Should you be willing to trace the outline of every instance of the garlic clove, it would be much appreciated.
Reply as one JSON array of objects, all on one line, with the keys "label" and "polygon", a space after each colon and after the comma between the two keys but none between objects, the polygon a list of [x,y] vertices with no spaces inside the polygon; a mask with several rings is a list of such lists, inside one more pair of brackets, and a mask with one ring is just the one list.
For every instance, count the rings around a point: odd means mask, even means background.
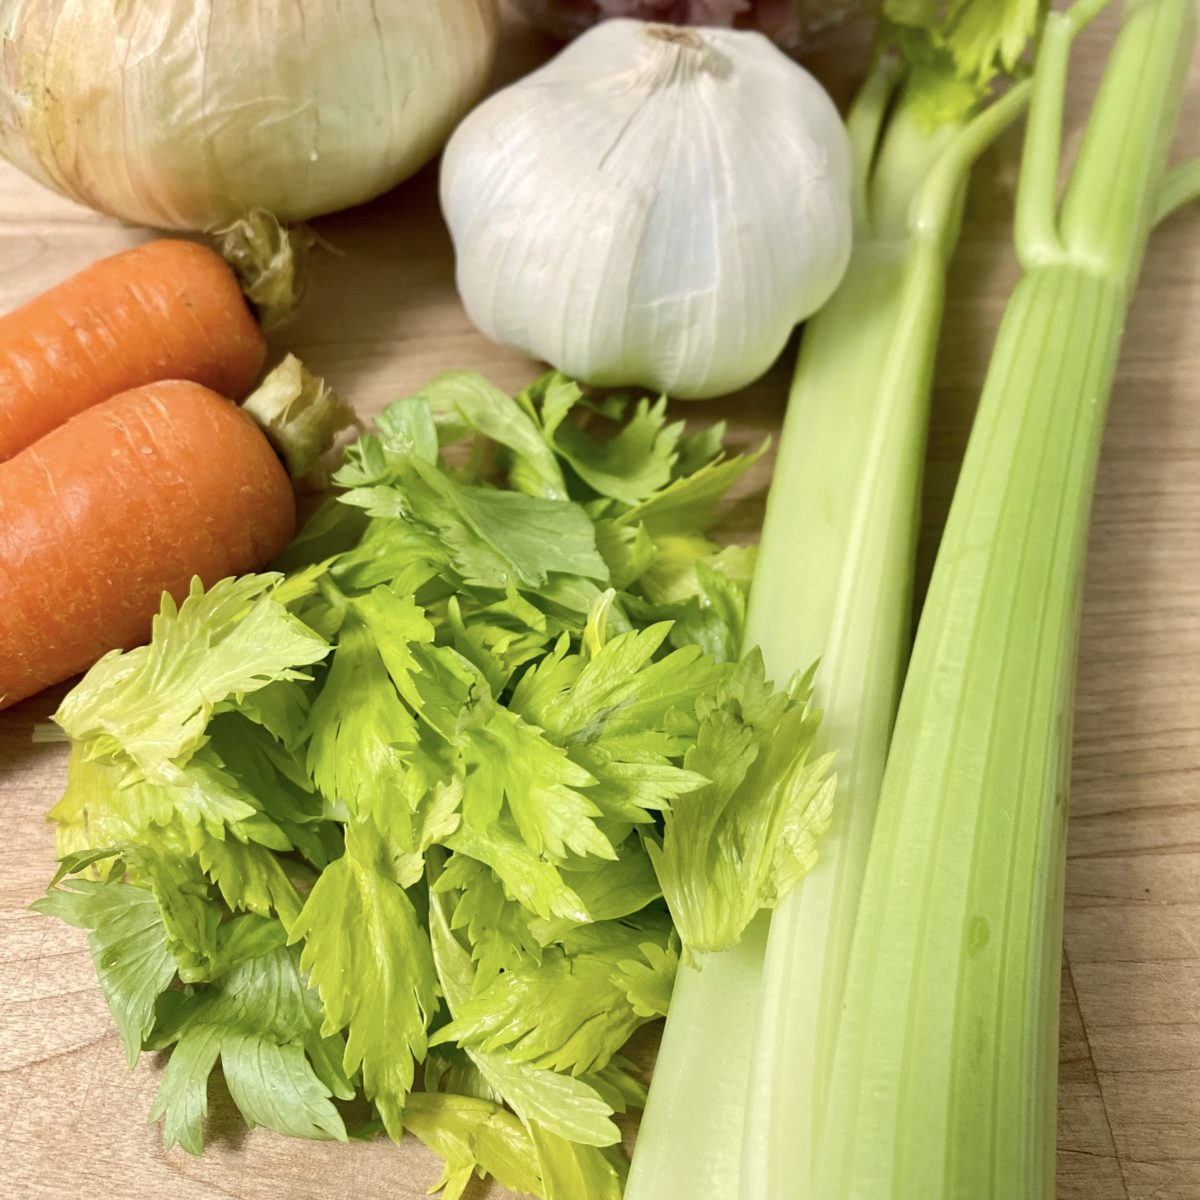
[{"label": "garlic clove", "polygon": [[834,106],[818,83],[759,34],[720,29],[690,29],[615,19],[599,24],[538,71],[485,101],[457,129],[442,160],[442,206],[456,247],[458,287],[471,319],[490,337],[596,385],[639,385],[694,399],[733,391],[761,375],[781,352],[795,324],[822,305],[841,278],[850,250],[850,155],[845,130]]}]

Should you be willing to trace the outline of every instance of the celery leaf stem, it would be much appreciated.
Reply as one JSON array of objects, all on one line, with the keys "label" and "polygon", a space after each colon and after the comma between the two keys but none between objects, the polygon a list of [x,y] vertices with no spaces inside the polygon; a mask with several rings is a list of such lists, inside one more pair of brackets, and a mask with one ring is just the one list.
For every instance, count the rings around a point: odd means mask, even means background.
[{"label": "celery leaf stem", "polygon": [[846,122],[852,151],[853,171],[852,209],[856,236],[869,236],[871,229],[869,197],[869,184],[882,129],[898,83],[903,72],[899,59],[891,54],[884,54],[877,61],[852,103]]},{"label": "celery leaf stem", "polygon": [[1200,156],[1179,164],[1169,171],[1160,190],[1158,201],[1151,223],[1156,226],[1182,208],[1192,202],[1200,199]]},{"label": "celery leaf stem", "polygon": [[1030,100],[1031,83],[1024,81],[1015,85],[997,101],[983,110],[956,134],[933,163],[927,178],[914,197],[911,210],[910,229],[916,237],[932,236],[944,239],[952,225],[952,215],[971,168],[980,156],[1026,107]]}]

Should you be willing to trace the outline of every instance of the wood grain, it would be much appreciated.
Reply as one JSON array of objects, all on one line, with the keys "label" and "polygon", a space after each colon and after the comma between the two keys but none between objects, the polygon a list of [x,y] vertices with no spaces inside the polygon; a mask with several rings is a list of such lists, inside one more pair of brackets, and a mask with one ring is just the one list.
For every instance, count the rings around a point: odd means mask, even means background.
[{"label": "wood grain", "polygon": [[[1153,240],[1129,325],[1097,486],[1080,654],[1062,1003],[1059,1186],[1061,1200],[1198,1200],[1200,1186],[1200,538],[1200,206],[1171,220]],[[144,1121],[162,1064],[151,1054],[130,1074],[99,994],[82,934],[26,910],[53,872],[53,837],[43,818],[63,782],[63,749],[31,742],[31,729],[54,709],[58,692],[0,714],[0,790],[8,820],[0,852],[0,1158],[12,1197],[60,1197],[79,1187],[100,1198],[131,1194],[150,1200],[381,1198],[416,1200],[437,1176],[434,1160],[412,1141],[344,1146],[296,1142],[243,1127],[227,1099],[213,1087],[210,1149],[201,1160],[162,1150],[158,1131]],[[374,204],[318,223],[321,235],[337,252],[322,254],[307,307],[274,348],[296,350],[368,416],[446,367],[475,367],[510,389],[527,381],[535,366],[492,346],[472,330],[454,295],[450,246],[437,214],[434,174],[430,171]],[[961,249],[956,259],[937,377],[923,549],[926,567],[946,508],[996,322],[1015,273],[1008,239],[1018,140],[1007,138],[977,170]],[[9,308],[98,257],[148,236],[86,212],[0,167],[0,309]],[[689,415],[729,417],[739,440],[750,442],[778,426],[790,354],[762,382],[729,402],[684,410]],[[1069,146],[1102,64],[1111,18],[1081,39],[1067,121]],[[510,35],[500,71],[513,76],[547,52],[539,38]],[[1200,66],[1196,62],[1179,152],[1200,153]],[[738,516],[745,531],[757,525],[768,468],[764,466]]]}]

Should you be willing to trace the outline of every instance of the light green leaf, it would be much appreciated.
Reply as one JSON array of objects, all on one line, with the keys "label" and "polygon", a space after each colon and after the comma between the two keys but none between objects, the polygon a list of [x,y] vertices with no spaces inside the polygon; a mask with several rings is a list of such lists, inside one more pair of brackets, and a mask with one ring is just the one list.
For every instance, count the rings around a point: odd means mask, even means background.
[{"label": "light green leaf", "polygon": [[[312,707],[307,762],[314,784],[329,800],[341,803],[353,818],[369,818],[407,849],[412,847],[411,811],[400,786],[406,760],[418,739],[416,721],[401,699],[380,656],[371,633],[356,617],[344,623],[328,674]],[[402,643],[392,649],[394,657],[404,653]]]},{"label": "light green leaf", "polygon": [[888,0],[883,4],[887,31],[899,46],[910,68],[910,97],[932,121],[961,122],[987,97],[997,76],[1017,74],[1025,49],[1031,44],[1049,8],[1045,0]]},{"label": "light green leaf", "polygon": [[718,662],[737,661],[745,638],[745,625],[749,583],[754,557],[752,548],[728,547],[721,551],[674,560],[660,558],[642,579],[640,587],[651,600],[646,604],[635,598],[626,605],[638,620],[670,619],[673,623],[670,639],[674,646],[696,645]]},{"label": "light green leaf", "polygon": [[59,825],[59,855],[75,850],[114,845],[133,840],[152,826],[177,826],[197,842],[203,838],[224,839],[227,827],[255,817],[259,811],[239,793],[233,780],[223,772],[219,763],[203,751],[174,774],[174,783],[164,784],[142,779],[129,779],[121,767],[110,762],[88,760],[85,743],[73,743],[68,761],[66,790],[49,815]]},{"label": "light green leaf", "polygon": [[[390,405],[374,419],[375,432],[364,435],[347,447],[342,466],[333,475],[334,484],[357,491],[376,485],[390,485],[410,475],[414,461],[437,462],[438,446],[436,429],[429,406],[422,398],[406,398]],[[340,499],[355,503],[352,492]]]},{"label": "light green leaf", "polygon": [[559,424],[553,436],[553,444],[556,451],[595,493],[633,506],[645,500],[670,483],[684,424],[681,420],[667,425],[665,397],[652,404],[647,398],[639,401],[632,417],[623,422],[615,436],[606,441],[599,441],[571,423]]},{"label": "light green leaf", "polygon": [[[582,902],[591,918],[597,922],[609,921],[638,913],[661,897],[661,889],[648,856],[637,838],[629,837],[619,848],[619,859],[614,862],[604,862],[595,870],[570,869],[562,871],[562,877]],[[549,920],[536,919],[529,926],[532,935],[540,945],[544,946],[560,940],[577,927],[578,921],[556,918]]]},{"label": "light green leaf", "polygon": [[290,941],[306,939],[300,963],[319,992],[327,1015],[322,1030],[327,1035],[349,1028],[344,1064],[347,1074],[363,1069],[363,1089],[379,1110],[389,1134],[398,1141],[403,1131],[403,1105],[414,1080],[414,1060],[425,1056],[427,1025],[437,1006],[437,980],[428,939],[406,892],[373,866],[348,853],[323,871],[291,930]]},{"label": "light green leaf", "polygon": [[557,371],[551,371],[534,381],[516,396],[516,402],[541,428],[545,437],[550,440],[568,414],[582,400],[582,393],[577,383]]},{"label": "light green leaf", "polygon": [[216,979],[244,961],[267,954],[285,945],[287,935],[283,924],[278,920],[264,917],[251,913],[246,913],[223,923],[217,930],[218,953],[212,978]]},{"label": "light green leaf", "polygon": [[433,888],[439,893],[454,891],[457,897],[450,921],[451,929],[465,933],[475,971],[472,989],[479,992],[493,982],[502,970],[511,969],[523,963],[540,961],[542,948],[532,930],[529,913],[519,904],[509,899],[496,875],[484,864],[462,854],[451,854]]},{"label": "light green leaf", "polygon": [[434,1044],[452,1041],[465,1048],[504,1055],[507,1059],[574,1075],[603,1070],[639,1025],[661,1013],[656,1005],[663,991],[669,997],[677,957],[662,944],[640,943],[643,933],[614,922],[586,927],[591,936],[586,949],[569,954],[558,948],[547,950],[541,961],[514,965],[484,991],[458,1006],[454,1020],[435,1035]]},{"label": "light green leaf", "polygon": [[[439,532],[456,551],[455,564],[468,581],[504,588],[511,581],[535,587],[545,584],[551,573],[578,575],[601,582],[607,580],[607,566],[596,550],[593,526],[585,511],[570,501],[549,499],[474,485],[459,484],[433,466],[418,462],[416,468],[431,497],[415,492],[410,499],[415,513]],[[472,558],[490,550],[494,559],[480,570]]]},{"label": "light green leaf", "polygon": [[627,525],[614,518],[602,518],[596,521],[596,535],[598,551],[608,565],[612,587],[626,591],[639,584],[645,574],[657,560],[659,548],[642,524]]},{"label": "light green leaf", "polygon": [[[503,1055],[468,1049],[467,1054],[489,1085],[526,1123],[541,1122],[561,1137],[590,1146],[607,1146],[619,1142],[619,1132],[611,1119],[612,1109],[592,1087],[580,1080],[513,1061]],[[460,945],[450,927],[446,896],[432,893],[430,903],[430,933],[438,976],[452,1019],[469,999],[473,990],[473,971],[468,952]]]},{"label": "light green leaf", "polygon": [[[358,545],[338,558],[330,570],[339,587],[349,594],[363,592],[385,584],[399,595],[413,594],[437,576],[450,574],[450,549],[430,530],[403,518],[373,517]],[[357,497],[361,489],[340,495],[340,500],[347,502]]]},{"label": "light green leaf", "polygon": [[[255,840],[278,850],[297,849],[316,869],[321,869],[342,851],[340,834],[330,818],[323,797],[315,791],[302,762],[265,734],[264,730],[238,713],[215,716],[209,727],[209,749],[221,764],[222,772],[235,782],[237,793],[261,810],[256,820],[246,820],[229,827],[239,840]],[[192,759],[184,773],[189,772],[198,759]]]},{"label": "light green leaf", "polygon": [[129,1064],[132,1068],[154,1023],[155,1001],[175,976],[176,965],[168,947],[166,934],[157,902],[151,892],[119,882],[102,883],[73,878],[30,905],[37,912],[55,916],[80,929],[88,930],[88,940],[96,973],[110,1011],[124,1041]]},{"label": "light green leaf", "polygon": [[468,1054],[483,1076],[527,1125],[536,1122],[561,1137],[584,1146],[611,1146],[619,1142],[619,1131],[611,1119],[612,1109],[588,1083],[567,1075],[512,1061],[504,1055],[472,1051]]},{"label": "light green leaf", "polygon": [[526,1122],[537,1150],[543,1200],[621,1200],[628,1166],[617,1148],[604,1150],[571,1141],[534,1122]]},{"label": "light green leaf", "polygon": [[455,440],[470,431],[475,431],[510,451],[508,474],[513,487],[528,495],[550,499],[566,500],[567,490],[554,455],[529,417],[514,400],[476,372],[451,371],[438,375],[416,394],[428,403],[441,432],[443,442]]},{"label": "light green leaf", "polygon": [[672,533],[696,534],[709,528],[720,519],[714,507],[725,494],[765,453],[769,443],[765,442],[757,451],[727,459],[714,459],[689,476],[675,479],[660,491],[628,510],[618,518],[618,523],[630,526],[643,525],[653,538]]},{"label": "light green leaf", "polygon": [[771,908],[816,863],[816,839],[830,821],[834,782],[829,775],[830,757],[809,759],[820,717],[808,710],[811,685],[807,679],[796,681],[789,693],[776,693],[765,679],[761,657],[756,650],[713,694],[698,701],[696,742],[685,755],[684,766],[711,781],[707,785],[675,800],[665,818],[662,845],[647,837],[647,848],[684,945],[692,952],[713,952],[734,945],[753,916],[762,908]]},{"label": "light green leaf", "polygon": [[510,586],[503,599],[481,605],[474,603],[470,597],[451,597],[446,604],[445,628],[449,631],[454,648],[486,678],[495,696],[503,692],[516,671],[545,653],[548,644],[562,628],[563,622],[553,620]]},{"label": "light green leaf", "polygon": [[216,707],[227,699],[256,691],[275,681],[307,678],[300,669],[321,660],[328,651],[328,644],[272,598],[269,590],[281,577],[274,575],[254,575],[220,581],[206,593],[197,579],[179,608],[165,594],[149,645],[126,652],[115,651],[103,657],[65,698],[54,718],[72,738],[89,743],[88,756],[122,755],[132,761],[147,779],[171,783],[179,766],[204,743],[204,730]]},{"label": "light green leaf", "polygon": [[729,668],[705,658],[696,647],[687,647],[656,658],[671,629],[666,622],[642,630],[619,634],[606,642],[598,653],[586,661],[579,655],[567,656],[563,645],[523,677],[509,704],[512,709],[542,728],[559,744],[568,745],[630,736],[641,749],[666,748],[674,743],[660,736],[640,739],[639,735],[662,730],[669,714],[676,710],[691,711],[698,700],[729,674]]},{"label": "light green leaf", "polygon": [[140,841],[123,846],[122,853],[132,881],[149,887],[155,898],[179,975],[186,982],[200,981],[213,977],[220,960],[219,931],[224,914],[219,903],[213,898],[209,884],[199,864],[189,856],[184,838],[173,828],[145,832]]},{"label": "light green leaf", "polygon": [[497,1104],[475,1097],[440,1093],[414,1092],[409,1097],[404,1116],[405,1127],[445,1161],[443,1177],[430,1190],[443,1190],[443,1200],[460,1200],[473,1176],[494,1178],[501,1186],[513,1191],[540,1194],[541,1186],[537,1154],[527,1130],[517,1118]]},{"label": "light green leaf", "polygon": [[678,446],[678,454],[673,471],[674,477],[683,477],[694,473],[715,460],[723,456],[727,426],[725,421],[718,421],[701,429],[685,433],[680,439]]},{"label": "light green leaf", "polygon": [[236,711],[245,718],[261,726],[288,751],[296,750],[307,734],[310,694],[301,681],[276,681],[252,693],[242,695],[217,707],[215,711],[219,713],[227,708]]},{"label": "light green leaf", "polygon": [[667,1015],[678,964],[678,954],[668,945],[646,942],[638,946],[640,957],[624,959],[616,964],[615,982],[626,997],[635,1014],[646,1020]]},{"label": "light green leaf", "polygon": [[[434,641],[434,630],[425,614],[410,595],[400,595],[385,587],[375,587],[366,595],[357,598],[354,602],[354,613],[365,623],[379,655],[400,694],[412,709],[419,713],[424,702],[414,683],[414,675],[422,669],[414,653],[415,647]],[[365,655],[367,651],[360,641],[355,641],[355,653]],[[394,713],[389,721],[389,728],[397,726],[399,719]]]},{"label": "light green leaf", "polygon": [[617,1112],[621,1113],[645,1107],[648,1091],[632,1062],[620,1056],[615,1056],[602,1071],[588,1073],[581,1077]]},{"label": "light green leaf", "polygon": [[245,910],[266,917],[277,914],[285,929],[292,929],[303,904],[295,886],[277,856],[259,844],[229,838],[223,841],[207,840],[196,849],[196,861],[217,886],[226,904],[233,910]]},{"label": "light green leaf", "polygon": [[601,811],[577,789],[593,784],[592,777],[534,727],[509,710],[497,707],[484,725],[463,732],[461,753],[468,772],[464,781],[463,818],[483,837],[504,810],[510,815],[525,845],[536,855],[560,862],[570,853],[613,859],[617,853],[593,820]]},{"label": "light green leaf", "polygon": [[162,1120],[164,1148],[169,1149],[176,1144],[192,1155],[202,1154],[204,1146],[203,1124],[208,1112],[208,1081],[220,1055],[222,1042],[220,1030],[211,1025],[198,1025],[179,1041],[167,1062],[149,1116],[151,1122]]},{"label": "light green leaf", "polygon": [[580,897],[568,886],[558,868],[536,855],[510,826],[496,821],[483,834],[464,824],[444,841],[447,847],[490,866],[503,885],[506,895],[543,919],[558,917],[575,922],[588,921],[590,917]]},{"label": "light green leaf", "polygon": [[165,1118],[164,1141],[168,1147],[176,1143],[195,1155],[203,1149],[203,1119],[207,1111],[207,1079],[219,1057],[230,1093],[249,1126],[261,1125],[295,1137],[347,1139],[342,1119],[328,1098],[333,1094],[347,1099],[353,1093],[346,1078],[334,1079],[334,1089],[318,1075],[309,1059],[306,1048],[318,1044],[319,1009],[299,976],[292,953],[282,948],[239,964],[223,980],[189,996],[173,992],[152,1042],[158,1048],[174,1045],[151,1112],[151,1121]]}]

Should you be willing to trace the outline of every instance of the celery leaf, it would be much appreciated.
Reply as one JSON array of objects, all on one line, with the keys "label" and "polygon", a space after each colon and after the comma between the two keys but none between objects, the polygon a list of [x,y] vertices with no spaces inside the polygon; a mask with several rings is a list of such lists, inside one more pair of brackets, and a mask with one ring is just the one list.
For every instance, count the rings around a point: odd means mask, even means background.
[{"label": "celery leaf", "polygon": [[428,938],[408,894],[372,861],[361,861],[352,843],[347,854],[330,865],[319,877],[290,933],[292,943],[304,938],[301,965],[320,994],[326,1014],[322,1032],[328,1035],[349,1028],[343,1067],[349,1075],[362,1068],[364,1090],[378,1108],[389,1134],[397,1140],[402,1134],[404,1100],[414,1081],[415,1059],[423,1058],[427,1044],[426,1027],[437,1006],[438,985]]},{"label": "celery leaf", "polygon": [[443,1200],[460,1200],[473,1177],[493,1177],[502,1186],[513,1191],[541,1195],[541,1179],[536,1151],[526,1127],[507,1110],[488,1100],[476,1097],[443,1093],[415,1092],[409,1096],[404,1115],[404,1126],[444,1160],[444,1173],[430,1191],[441,1190]]},{"label": "celery leaf", "polygon": [[321,1040],[319,1007],[299,975],[293,954],[281,948],[239,964],[224,979],[192,994],[170,993],[151,1043],[154,1049],[174,1045],[151,1112],[151,1120],[165,1119],[164,1139],[168,1147],[177,1143],[194,1155],[203,1149],[203,1119],[206,1114],[208,1078],[219,1058],[229,1091],[250,1128],[259,1125],[296,1137],[347,1139],[342,1119],[330,1101],[331,1094],[346,1099],[354,1094],[347,1077],[329,1067],[328,1046]]},{"label": "celery leaf", "polygon": [[910,94],[923,112],[938,123],[962,121],[978,103],[987,97],[997,77],[1017,75],[1025,50],[1035,37],[1049,7],[1048,0],[885,0],[884,11],[887,31],[898,44],[910,68]]},{"label": "celery leaf", "polygon": [[174,978],[176,967],[156,900],[149,891],[120,882],[103,883],[73,878],[32,904],[33,910],[57,917],[78,928],[87,930],[89,947],[105,999],[124,1041],[129,1064],[132,1068],[154,1023],[156,999]]},{"label": "celery leaf", "polygon": [[537,1122],[528,1122],[528,1127],[537,1149],[544,1200],[580,1200],[583,1196],[590,1200],[620,1200],[624,1189],[626,1164],[622,1156],[612,1148],[604,1149],[567,1140]]},{"label": "celery leaf", "polygon": [[132,761],[146,778],[170,783],[178,766],[205,742],[205,729],[217,705],[277,681],[306,678],[302,669],[319,661],[328,653],[328,644],[271,597],[270,590],[280,576],[254,575],[220,581],[206,592],[196,579],[179,607],[165,594],[149,644],[127,652],[113,651],[99,660],[63,701],[53,719],[76,741],[88,742],[90,756],[119,755]]},{"label": "celery leaf", "polygon": [[[619,1141],[619,1132],[611,1119],[613,1109],[592,1086],[580,1079],[511,1059],[503,1053],[468,1048],[466,1053],[487,1085],[519,1115],[528,1127],[538,1122],[560,1137],[591,1147],[613,1145]],[[469,1003],[474,990],[471,958],[451,931],[447,898],[434,892],[430,901],[430,932],[438,978],[452,1019]]]},{"label": "celery leaf", "polygon": [[721,950],[734,945],[753,916],[762,908],[771,908],[815,864],[817,835],[829,825],[834,783],[829,774],[830,758],[810,758],[819,719],[808,707],[811,688],[807,680],[796,680],[787,693],[776,693],[765,678],[761,656],[755,651],[720,686],[697,702],[695,740],[683,759],[686,767],[709,780],[707,784],[675,800],[665,818],[662,843],[647,834],[647,848],[683,943],[692,952]]},{"label": "celery leaf", "polygon": [[651,933],[613,921],[584,927],[587,938],[578,950],[548,949],[540,962],[513,966],[487,988],[458,1006],[454,1020],[437,1034],[434,1044],[449,1041],[486,1052],[502,1051],[510,1060],[577,1075],[604,1069],[639,1025],[666,1010],[660,996],[669,996],[677,958],[664,942],[654,942]]},{"label": "celery leaf", "polygon": [[309,714],[310,739],[307,751],[307,766],[316,787],[330,800],[344,805],[353,818],[371,816],[382,827],[396,832],[411,846],[411,820],[407,802],[400,793],[399,780],[403,777],[406,760],[418,737],[416,721],[398,693],[367,627],[355,618],[344,625],[327,675]]}]

